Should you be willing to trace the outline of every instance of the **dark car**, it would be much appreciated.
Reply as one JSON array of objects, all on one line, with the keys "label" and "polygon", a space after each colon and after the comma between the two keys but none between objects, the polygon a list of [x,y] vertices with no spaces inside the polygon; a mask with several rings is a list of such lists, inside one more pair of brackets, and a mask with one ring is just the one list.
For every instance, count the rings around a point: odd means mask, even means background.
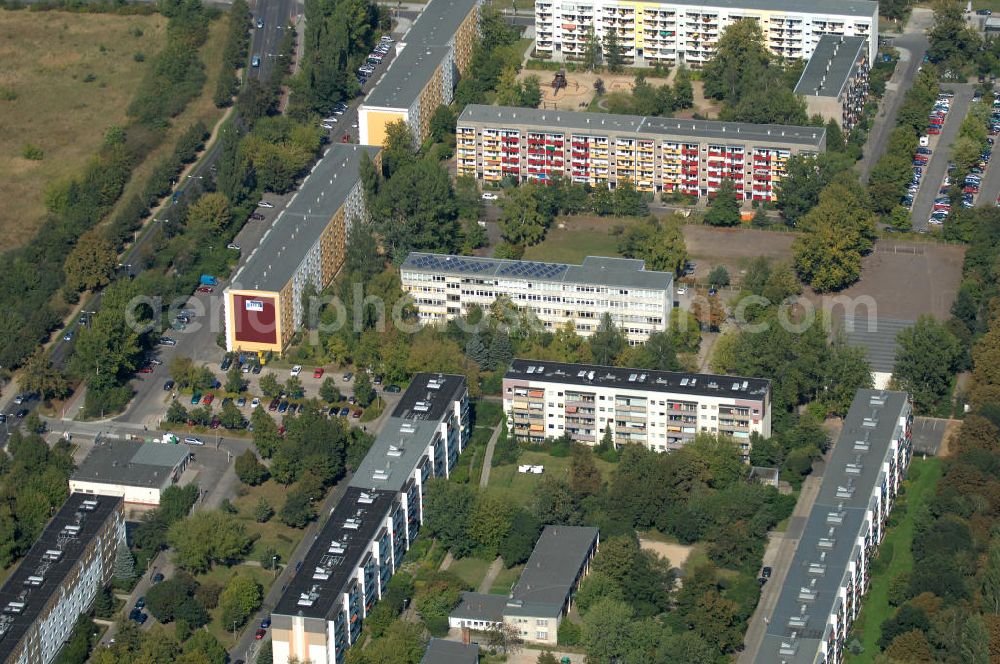
[{"label": "dark car", "polygon": [[772,574],[773,569],[769,566],[764,566],[762,569],[762,576],[766,578],[770,578]]},{"label": "dark car", "polygon": [[266,617],[261,621],[260,626],[263,629],[268,629],[271,625],[271,619],[270,617]]},{"label": "dark car", "polygon": [[231,356],[226,355],[222,361],[219,368],[223,371],[227,371],[231,366],[233,361]]},{"label": "dark car", "polygon": [[252,370],[252,374],[257,375],[261,373],[262,369],[261,365],[259,364],[254,364]]},{"label": "dark car", "polygon": [[155,584],[159,583],[165,580],[165,576],[161,573],[157,572],[152,577],[152,582]]},{"label": "dark car", "polygon": [[281,401],[279,398],[275,398],[268,404],[268,411],[276,411],[281,403]]},{"label": "dark car", "polygon": [[400,386],[394,385],[389,385],[384,388],[385,393],[397,393],[401,392],[401,390]]},{"label": "dark car", "polygon": [[340,409],[339,414],[340,417],[348,417],[350,413],[350,409],[346,407],[344,407]]},{"label": "dark car", "polygon": [[16,411],[15,416],[18,419],[22,419],[27,416],[29,411],[23,408]]},{"label": "dark car", "polygon": [[281,401],[277,409],[279,413],[284,413],[288,411],[289,406],[289,402],[287,401]]},{"label": "dark car", "polygon": [[169,391],[173,389],[175,385],[174,381],[172,380],[168,380],[164,382],[163,389],[165,391]]},{"label": "dark car", "polygon": [[255,212],[250,215],[250,219],[259,221],[265,219],[264,215],[260,213]]}]

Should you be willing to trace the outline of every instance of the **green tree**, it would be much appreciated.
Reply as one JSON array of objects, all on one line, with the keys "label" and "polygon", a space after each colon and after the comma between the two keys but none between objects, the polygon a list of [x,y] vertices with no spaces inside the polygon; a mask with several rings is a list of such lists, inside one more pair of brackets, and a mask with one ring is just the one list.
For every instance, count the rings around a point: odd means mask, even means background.
[{"label": "green tree", "polygon": [[264,497],[260,497],[254,507],[254,519],[259,523],[265,523],[273,517],[274,513],[274,509]]},{"label": "green tree", "polygon": [[168,541],[175,550],[174,560],[180,566],[195,572],[204,572],[217,563],[230,564],[240,559],[247,550],[252,540],[246,533],[243,525],[219,511],[201,511],[182,519],[171,526],[168,532]]},{"label": "green tree", "polygon": [[594,71],[600,66],[603,55],[603,48],[600,39],[596,37],[592,26],[588,26],[584,41],[585,45],[585,50],[583,58],[584,66],[590,71]]},{"label": "green tree", "polygon": [[930,316],[921,316],[913,326],[900,331],[897,336],[896,363],[893,374],[901,387],[912,394],[915,406],[921,412],[933,412],[949,399],[952,377],[957,369],[960,353],[958,342],[945,325],[938,322]]},{"label": "green tree", "polygon": [[693,107],[693,88],[690,73],[686,67],[680,66],[675,74],[674,87],[672,92],[673,100],[673,105],[675,109],[684,109]]},{"label": "green tree", "polygon": [[237,429],[244,427],[244,419],[242,414],[238,407],[231,401],[226,401],[220,410],[219,419],[221,426],[227,429]]},{"label": "green tree", "polygon": [[424,507],[425,515],[424,528],[428,537],[435,537],[457,557],[463,557],[472,552],[475,544],[468,534],[467,527],[470,511],[475,499],[475,491],[467,485],[432,479],[428,482]]},{"label": "green tree", "polygon": [[118,260],[114,245],[100,235],[92,232],[82,235],[66,258],[64,268],[66,289],[73,291],[93,290],[107,285],[113,277]]},{"label": "green tree", "polygon": [[356,377],[353,390],[360,406],[367,408],[375,400],[376,393],[372,385],[370,375],[365,371],[359,371]]},{"label": "green tree", "polygon": [[200,197],[188,208],[187,221],[187,226],[195,231],[217,236],[227,229],[232,219],[232,213],[229,202],[225,195],[220,192],[210,192]]},{"label": "green tree", "polygon": [[115,565],[114,572],[115,578],[127,581],[135,578],[135,562],[131,552],[124,541],[119,541],[116,551]]},{"label": "green tree", "polygon": [[619,182],[614,191],[613,198],[613,203],[614,215],[619,217],[630,216],[641,216],[648,213],[648,206],[641,192],[637,191],[634,184],[631,179],[625,178]]},{"label": "green tree", "polygon": [[510,526],[497,552],[503,559],[505,564],[509,567],[523,563],[528,559],[533,549],[541,530],[541,525],[537,518],[525,509],[515,509],[510,519]]},{"label": "green tree", "polygon": [[602,49],[604,61],[609,71],[614,72],[619,72],[622,68],[624,62],[623,47],[621,43],[620,36],[616,28],[612,27],[606,31]]},{"label": "green tree", "polygon": [[521,83],[521,87],[519,103],[520,106],[530,108],[537,108],[542,100],[542,96],[539,77],[533,74],[525,77]]},{"label": "green tree", "polygon": [[226,379],[225,388],[227,392],[234,393],[238,393],[242,392],[245,386],[240,367],[237,363],[233,363],[226,375]]},{"label": "green tree", "polygon": [[705,216],[705,223],[714,226],[736,226],[740,224],[740,205],[736,197],[735,183],[730,178],[724,178],[721,183],[715,196],[712,200]]},{"label": "green tree", "polygon": [[861,273],[861,255],[856,250],[856,242],[850,235],[832,227],[818,229],[807,235],[798,237],[793,244],[793,250],[796,270],[803,281],[809,284],[818,292],[836,291],[845,288],[858,280]]},{"label": "green tree", "polygon": [[22,368],[20,386],[24,390],[38,394],[42,400],[46,401],[53,398],[60,399],[65,398],[70,392],[69,382],[50,360],[44,348],[38,348],[27,360]]},{"label": "green tree", "polygon": [[251,486],[255,486],[264,482],[267,478],[268,472],[266,467],[257,458],[253,451],[248,450],[236,457],[235,468],[236,474],[240,481]]},{"label": "green tree", "polygon": [[513,358],[514,352],[510,338],[506,332],[497,330],[493,335],[488,353],[488,368],[499,370],[505,370],[506,367]]},{"label": "green tree", "polygon": [[712,269],[708,277],[708,281],[715,286],[728,286],[730,283],[730,276],[728,271],[725,266],[719,265]]},{"label": "green tree", "polygon": [[497,103],[506,106],[520,106],[522,89],[520,83],[517,79],[517,72],[514,66],[503,68],[496,86]]},{"label": "green tree", "polygon": [[513,245],[535,245],[545,238],[546,232],[553,220],[553,214],[542,202],[542,186],[535,183],[527,183],[508,191],[501,203],[502,211],[500,221],[501,234],[504,240]]},{"label": "green tree", "polygon": [[611,598],[603,598],[594,604],[583,619],[582,626],[582,641],[589,661],[607,663],[618,661],[624,661],[631,651],[631,641],[628,636],[631,623],[634,617],[634,612],[625,602]]},{"label": "green tree", "polygon": [[328,376],[324,380],[319,389],[319,396],[326,402],[331,404],[340,402],[342,397],[334,379]]},{"label": "green tree", "polygon": [[671,272],[678,275],[683,269],[688,256],[679,216],[672,215],[661,220],[651,216],[645,224],[633,224],[626,228],[619,237],[617,248],[621,255],[631,258],[641,258],[645,260],[647,269]]},{"label": "green tree", "polygon": [[296,487],[287,493],[285,503],[279,513],[279,519],[285,524],[291,527],[303,529],[308,523],[314,519],[316,515],[311,503],[309,495],[299,487]]},{"label": "green tree", "polygon": [[589,339],[590,352],[596,363],[604,365],[613,365],[615,360],[627,345],[625,337],[619,328],[613,322],[609,313],[605,312],[602,316],[599,325]]},{"label": "green tree", "polygon": [[226,625],[231,625],[235,623],[237,627],[241,626],[260,608],[262,600],[262,586],[249,575],[235,574],[230,579],[220,597],[219,606],[222,611],[222,622]]},{"label": "green tree", "polygon": [[259,382],[259,386],[262,393],[265,397],[273,399],[281,393],[281,386],[274,374],[269,372],[262,376]]},{"label": "green tree", "polygon": [[285,383],[284,388],[289,397],[296,398],[301,398],[304,394],[304,387],[299,376],[289,376]]},{"label": "green tree", "polygon": [[276,423],[263,407],[259,407],[253,410],[250,420],[253,427],[252,437],[255,447],[262,458],[271,458],[280,445],[281,440]]},{"label": "green tree", "polygon": [[430,121],[430,134],[435,142],[453,145],[456,128],[457,117],[449,106],[442,104],[435,109]]},{"label": "green tree", "polygon": [[485,557],[490,558],[496,557],[503,542],[510,530],[513,513],[513,508],[509,503],[489,494],[479,494],[476,499],[469,513],[468,522],[466,527],[468,536],[475,541],[479,550]]},{"label": "green tree", "polygon": [[416,141],[408,125],[404,121],[400,120],[389,123],[386,127],[386,135],[383,143],[382,162],[382,170],[385,177],[390,178],[405,166],[413,164],[416,160],[416,153],[415,149]]}]

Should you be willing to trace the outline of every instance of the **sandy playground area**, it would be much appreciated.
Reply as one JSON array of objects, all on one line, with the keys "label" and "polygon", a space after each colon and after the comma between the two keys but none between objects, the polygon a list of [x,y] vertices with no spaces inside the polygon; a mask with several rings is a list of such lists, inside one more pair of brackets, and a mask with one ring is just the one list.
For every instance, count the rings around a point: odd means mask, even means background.
[{"label": "sandy playground area", "polygon": [[662,556],[668,560],[672,568],[682,568],[687,559],[691,553],[693,546],[668,543],[652,540],[640,538],[639,542],[642,549],[652,551]]}]

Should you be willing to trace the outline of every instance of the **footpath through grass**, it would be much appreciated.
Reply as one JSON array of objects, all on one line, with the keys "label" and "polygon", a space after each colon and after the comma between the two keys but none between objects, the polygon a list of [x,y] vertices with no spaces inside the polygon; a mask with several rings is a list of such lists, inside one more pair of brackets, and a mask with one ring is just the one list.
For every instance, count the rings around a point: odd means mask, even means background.
[{"label": "footpath through grass", "polygon": [[[912,568],[913,563],[911,544],[913,539],[915,515],[932,496],[942,473],[942,459],[929,458],[925,460],[915,459],[911,462],[906,488],[906,512],[898,524],[889,529],[881,545],[879,564],[883,570],[873,576],[870,591],[864,600],[862,610],[855,624],[848,642],[857,637],[863,645],[863,653],[859,655],[847,654],[847,664],[866,664],[872,662],[879,653],[878,641],[881,635],[880,625],[894,613],[895,607],[889,606],[888,593],[890,581],[900,573]],[[880,560],[887,555],[889,560]]]}]

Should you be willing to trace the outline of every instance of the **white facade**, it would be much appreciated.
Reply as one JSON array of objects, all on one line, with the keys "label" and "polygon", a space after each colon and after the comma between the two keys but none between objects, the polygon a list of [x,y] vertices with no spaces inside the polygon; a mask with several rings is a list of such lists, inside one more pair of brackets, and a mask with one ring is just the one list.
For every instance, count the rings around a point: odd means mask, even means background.
[{"label": "white facade", "polygon": [[756,433],[766,438],[771,436],[770,382],[765,380],[701,374],[684,374],[583,365],[562,364],[528,360],[515,360],[503,381],[503,403],[509,429],[516,437],[536,442],[567,435],[579,442],[595,446],[610,427],[615,445],[641,444],[652,450],[662,452],[678,449],[701,433],[730,436],[735,440],[745,458],[749,456],[751,434]]},{"label": "white facade", "polygon": [[122,497],[125,503],[155,506],[159,506],[161,490],[173,484],[169,481],[162,487],[144,487],[110,483],[106,483],[83,480],[71,479],[69,481],[69,489],[71,493],[75,492],[99,495]]},{"label": "white facade", "polygon": [[876,2],[822,2],[810,3],[775,0],[763,2],[749,0],[740,6],[735,3],[649,2],[602,0],[563,2],[559,0],[535,0],[536,53],[558,61],[581,59],[587,51],[588,39],[591,29],[601,43],[612,29],[617,29],[625,62],[643,66],[683,64],[696,69],[712,58],[717,41],[725,28],[740,19],[753,19],[760,23],[768,48],[779,56],[790,58],[809,58],[822,34],[863,36],[869,39],[869,61],[874,61],[878,44],[878,6]]}]

